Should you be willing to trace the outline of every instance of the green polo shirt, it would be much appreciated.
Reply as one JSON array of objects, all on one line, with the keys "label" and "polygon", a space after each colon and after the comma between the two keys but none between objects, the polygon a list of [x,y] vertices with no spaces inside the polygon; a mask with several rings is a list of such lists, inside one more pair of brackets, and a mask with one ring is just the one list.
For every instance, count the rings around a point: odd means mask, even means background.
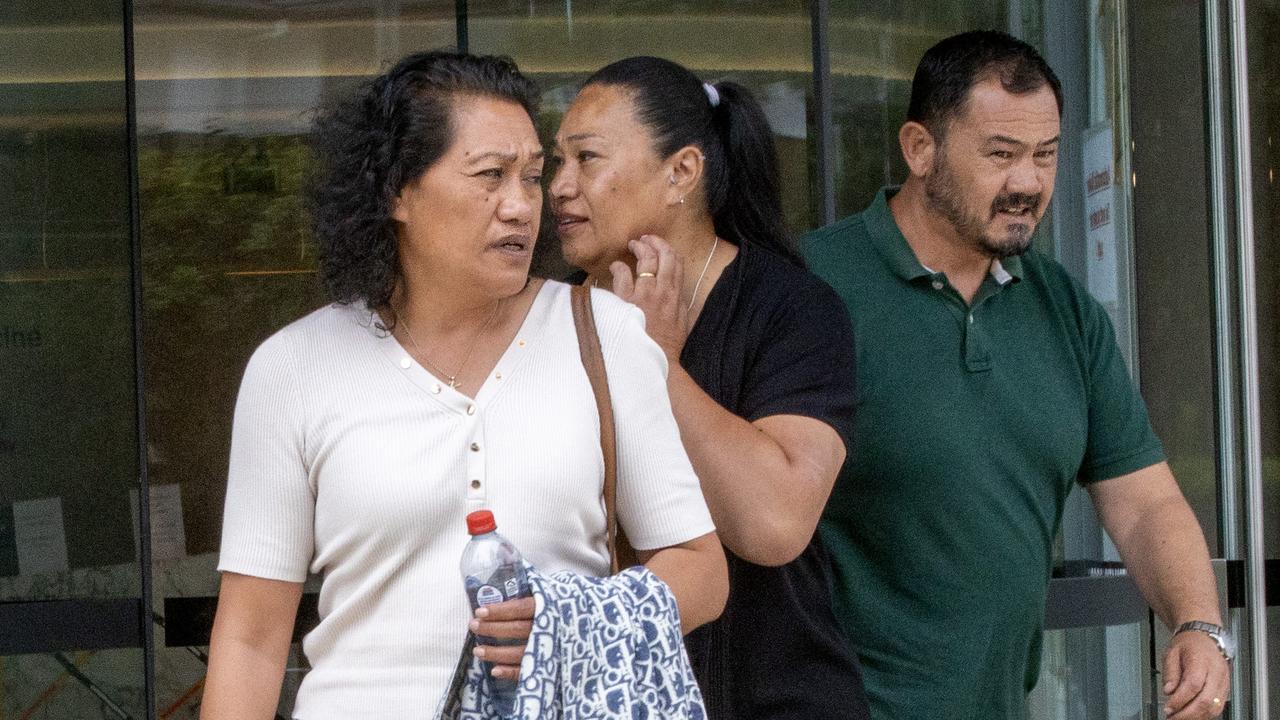
[{"label": "green polo shirt", "polygon": [[1106,312],[1059,264],[1034,251],[995,264],[969,306],[942,274],[924,267],[909,248],[886,203],[895,190],[885,189],[866,211],[809,234],[804,241],[810,266],[842,295],[854,323],[859,397],[852,449],[819,527],[833,562],[836,610],[862,663],[875,720],[990,720],[1026,718],[1026,694],[1037,680],[1045,599],[1051,568],[1052,545],[1071,485],[1113,478],[1163,461],[1163,449],[1151,429],[1144,404],[1129,377]]}]

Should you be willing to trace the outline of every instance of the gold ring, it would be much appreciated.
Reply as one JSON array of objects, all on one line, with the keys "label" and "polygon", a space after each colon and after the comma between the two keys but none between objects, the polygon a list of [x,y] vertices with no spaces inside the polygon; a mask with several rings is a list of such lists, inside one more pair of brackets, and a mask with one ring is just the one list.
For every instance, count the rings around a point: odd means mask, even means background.
[{"label": "gold ring", "polygon": [[637,278],[655,278],[657,273],[647,272],[640,272],[637,274]]},{"label": "gold ring", "polygon": [[1222,702],[1221,698],[1215,697],[1213,699],[1212,697],[1212,702],[1216,707],[1216,705],[1220,705]]}]

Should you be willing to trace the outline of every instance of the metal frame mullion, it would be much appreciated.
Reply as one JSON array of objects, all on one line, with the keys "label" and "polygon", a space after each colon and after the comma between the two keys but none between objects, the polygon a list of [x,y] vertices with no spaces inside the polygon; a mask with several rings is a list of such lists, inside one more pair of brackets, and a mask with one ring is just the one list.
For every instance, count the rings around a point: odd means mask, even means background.
[{"label": "metal frame mullion", "polygon": [[468,5],[467,0],[455,0],[455,23],[457,50],[463,53],[469,52],[469,32]]},{"label": "metal frame mullion", "polygon": [[138,479],[138,559],[140,578],[140,600],[137,620],[143,653],[144,699],[147,720],[156,720],[156,671],[153,614],[153,589],[147,439],[143,318],[143,284],[139,188],[134,21],[134,5],[132,0],[122,0],[122,10],[127,148],[129,233],[131,248],[131,279],[134,352]]},{"label": "metal frame mullion", "polygon": [[[1223,86],[1223,33],[1220,0],[1207,0],[1204,4],[1205,66],[1207,104],[1208,168],[1213,269],[1217,422],[1219,510],[1218,514],[1219,542],[1217,554],[1227,561],[1240,561],[1242,545],[1239,524],[1240,512],[1237,432],[1238,426],[1235,335],[1233,329],[1234,308],[1232,290],[1235,275],[1231,253],[1230,210],[1227,197],[1228,182],[1227,125],[1229,121],[1225,108],[1225,90]],[[1238,637],[1244,628],[1240,613],[1232,609],[1229,601],[1222,611],[1224,621]],[[1242,693],[1248,686],[1244,663],[1232,663],[1232,686]],[[1232,718],[1242,717],[1241,709],[1234,704],[1229,709]]]},{"label": "metal frame mullion", "polygon": [[834,164],[833,111],[832,107],[829,32],[830,0],[810,0],[813,67],[813,87],[815,114],[817,157],[816,170],[818,186],[819,213],[818,226],[830,225],[836,218],[834,178]]},{"label": "metal frame mullion", "polygon": [[1229,222],[1226,135],[1228,119],[1224,113],[1224,91],[1222,79],[1222,25],[1218,0],[1208,0],[1205,4],[1205,41],[1208,114],[1206,123],[1209,137],[1209,172],[1214,282],[1215,342],[1218,392],[1219,491],[1221,500],[1219,517],[1220,541],[1219,553],[1227,560],[1240,559],[1240,539],[1237,520],[1239,513],[1236,430],[1237,416],[1236,399],[1231,390],[1236,387],[1232,297],[1233,271]]},{"label": "metal frame mullion", "polygon": [[1238,268],[1239,346],[1241,420],[1241,448],[1245,529],[1245,582],[1250,633],[1250,692],[1253,707],[1251,717],[1257,720],[1270,720],[1268,680],[1267,627],[1265,588],[1265,537],[1263,533],[1263,492],[1258,348],[1257,343],[1257,311],[1252,190],[1253,184],[1248,77],[1248,55],[1245,0],[1229,0],[1230,68],[1236,192],[1235,214]]}]

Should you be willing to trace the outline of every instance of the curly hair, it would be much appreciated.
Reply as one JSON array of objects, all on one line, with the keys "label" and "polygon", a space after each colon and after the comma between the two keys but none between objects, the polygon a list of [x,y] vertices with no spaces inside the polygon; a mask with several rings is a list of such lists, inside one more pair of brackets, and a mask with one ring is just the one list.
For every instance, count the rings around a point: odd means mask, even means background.
[{"label": "curly hair", "polygon": [[343,304],[363,300],[373,309],[387,304],[401,271],[396,226],[391,214],[398,194],[442,157],[453,141],[452,102],[459,95],[481,96],[513,101],[521,105],[534,120],[539,96],[536,83],[524,77],[511,59],[439,50],[408,55],[385,73],[361,85],[353,95],[319,114],[310,137],[316,165],[311,185],[311,210],[314,236],[319,250],[319,275],[329,299]]}]

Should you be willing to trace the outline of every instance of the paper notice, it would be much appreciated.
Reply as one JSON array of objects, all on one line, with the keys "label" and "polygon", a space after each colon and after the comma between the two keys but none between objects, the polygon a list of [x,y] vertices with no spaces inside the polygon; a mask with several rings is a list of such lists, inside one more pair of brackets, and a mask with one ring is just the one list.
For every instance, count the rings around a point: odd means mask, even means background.
[{"label": "paper notice", "polygon": [[20,575],[65,571],[69,568],[61,498],[53,497],[35,500],[15,502],[13,506],[14,533]]},{"label": "paper notice", "polygon": [[1105,305],[1114,306],[1118,299],[1117,238],[1115,211],[1115,192],[1113,135],[1109,124],[1092,128],[1086,131],[1083,159],[1086,223],[1086,234],[1088,249],[1086,261],[1088,289],[1095,298]]},{"label": "paper notice", "polygon": [[[181,485],[176,483],[150,486],[151,559],[153,563],[181,560],[186,557],[186,542],[182,511]],[[133,512],[135,549],[138,541],[138,513],[137,490],[130,490]]]},{"label": "paper notice", "polygon": [[182,511],[181,486],[177,483],[150,486],[150,513],[152,544],[151,553],[153,562],[182,560],[186,555],[186,542]]}]

